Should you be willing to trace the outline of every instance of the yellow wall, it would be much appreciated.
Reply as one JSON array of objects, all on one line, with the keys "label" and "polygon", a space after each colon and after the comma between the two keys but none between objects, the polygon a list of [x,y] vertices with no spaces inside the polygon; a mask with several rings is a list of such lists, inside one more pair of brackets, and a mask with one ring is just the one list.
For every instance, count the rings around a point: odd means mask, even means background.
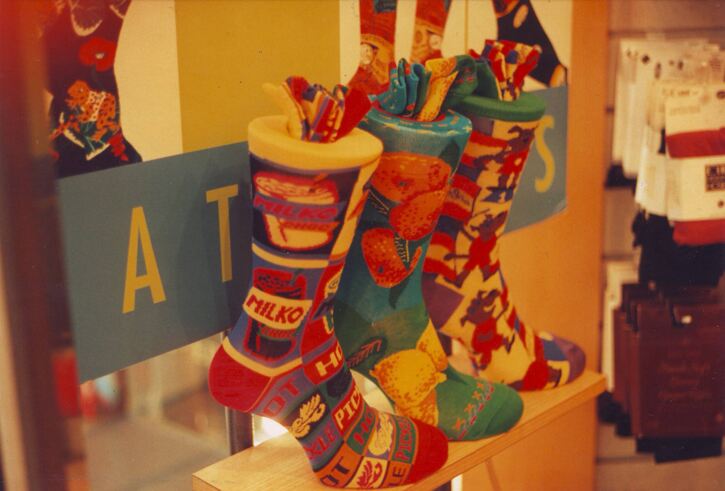
[{"label": "yellow wall", "polygon": [[183,145],[184,152],[246,140],[246,126],[253,117],[279,112],[260,90],[262,82],[280,82],[290,75],[303,75],[310,81],[330,87],[339,81],[339,4],[333,1],[277,0],[176,0],[176,10]]}]

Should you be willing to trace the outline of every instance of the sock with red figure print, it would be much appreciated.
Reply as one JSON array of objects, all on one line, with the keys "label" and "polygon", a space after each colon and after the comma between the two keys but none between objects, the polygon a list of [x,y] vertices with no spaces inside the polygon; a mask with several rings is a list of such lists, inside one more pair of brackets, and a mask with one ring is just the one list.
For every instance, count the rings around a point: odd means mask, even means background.
[{"label": "sock with red figure print", "polygon": [[410,61],[423,64],[430,59],[442,57],[441,47],[443,40],[446,22],[452,0],[417,0],[416,5],[416,9],[413,41]]},{"label": "sock with red figure print", "polygon": [[319,481],[331,487],[377,488],[413,482],[437,470],[447,459],[447,440],[438,429],[412,419],[379,412],[367,405],[352,378],[334,331],[331,307],[345,259],[367,191],[366,184],[376,166],[382,147],[377,139],[358,129],[334,143],[322,144],[296,140],[287,134],[284,117],[265,117],[251,122],[249,132],[253,219],[251,286],[243,303],[243,314],[215,355],[208,374],[211,393],[220,403],[237,410],[269,417],[284,425],[301,444]]},{"label": "sock with red figure print", "polygon": [[[520,92],[524,76],[535,62],[535,54],[527,47],[511,43],[488,42],[478,66],[479,85],[475,94],[466,98],[455,108],[472,121],[473,130],[447,196],[423,266],[423,294],[434,325],[439,332],[461,341],[467,348],[479,376],[523,390],[545,389],[571,381],[583,371],[585,360],[584,352],[575,344],[547,333],[534,331],[519,318],[502,273],[499,258],[499,238],[503,234],[513,199],[539,122],[545,111],[544,101],[533,94]],[[489,68],[486,57],[490,58],[495,70]]]},{"label": "sock with red figure print", "polygon": [[348,83],[349,87],[359,89],[369,95],[376,95],[385,91],[389,85],[390,70],[395,67],[395,31],[397,4],[397,0],[359,0],[360,16],[360,61],[356,72]]}]

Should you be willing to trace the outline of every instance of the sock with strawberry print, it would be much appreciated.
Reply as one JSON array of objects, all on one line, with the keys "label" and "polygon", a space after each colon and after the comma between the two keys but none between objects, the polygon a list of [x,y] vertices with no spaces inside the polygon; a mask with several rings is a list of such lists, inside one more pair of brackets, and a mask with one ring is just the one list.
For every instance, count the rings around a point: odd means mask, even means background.
[{"label": "sock with strawberry print", "polygon": [[462,374],[450,366],[425,307],[420,286],[422,261],[448,189],[449,176],[454,172],[470,132],[470,121],[449,110],[433,121],[418,121],[390,114],[374,107],[359,125],[382,140],[384,149],[380,164],[371,180],[371,187],[342,278],[335,306],[335,318],[337,333],[350,367],[373,379],[394,405],[397,412],[437,426],[452,440],[473,440],[506,431],[518,421],[522,411],[522,402],[517,393],[504,385],[494,384]]}]

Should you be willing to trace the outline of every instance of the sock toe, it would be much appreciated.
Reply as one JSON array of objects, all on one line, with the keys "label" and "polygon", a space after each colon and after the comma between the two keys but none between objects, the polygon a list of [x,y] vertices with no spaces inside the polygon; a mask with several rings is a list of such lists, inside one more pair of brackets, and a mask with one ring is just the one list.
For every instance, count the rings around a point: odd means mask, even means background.
[{"label": "sock toe", "polygon": [[519,421],[523,411],[523,402],[517,391],[504,384],[485,382],[490,385],[490,399],[477,415],[475,422],[464,434],[450,437],[452,441],[473,441],[493,436],[507,431]]},{"label": "sock toe", "polygon": [[441,468],[446,462],[448,455],[448,441],[445,435],[437,428],[412,418],[416,426],[418,434],[418,451],[416,459],[407,478],[406,482],[410,483],[415,482],[431,474]]},{"label": "sock toe", "polygon": [[586,360],[586,356],[583,350],[577,345],[563,338],[556,338],[556,343],[564,354],[569,362],[569,376],[565,383],[571,382],[575,379],[584,371]]},{"label": "sock toe", "polygon": [[488,424],[486,430],[487,436],[491,436],[505,432],[512,428],[520,419],[523,411],[523,402],[517,391],[506,385],[500,384],[493,384],[495,388],[494,393],[501,401],[498,411],[493,415]]}]

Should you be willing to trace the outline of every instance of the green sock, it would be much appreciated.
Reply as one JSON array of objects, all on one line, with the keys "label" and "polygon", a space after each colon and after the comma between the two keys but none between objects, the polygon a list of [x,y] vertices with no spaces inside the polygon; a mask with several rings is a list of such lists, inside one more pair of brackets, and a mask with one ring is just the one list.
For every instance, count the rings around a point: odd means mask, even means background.
[{"label": "green sock", "polygon": [[460,373],[450,366],[427,312],[420,288],[423,259],[449,187],[449,181],[456,168],[471,131],[470,121],[451,110],[434,122],[420,122],[390,115],[373,108],[359,125],[383,141],[384,151],[380,163],[371,180],[371,188],[343,273],[334,311],[336,330],[349,366],[374,380],[395,406],[397,412],[437,426],[452,440],[473,440],[506,431],[519,420],[523,402],[513,389]]}]

